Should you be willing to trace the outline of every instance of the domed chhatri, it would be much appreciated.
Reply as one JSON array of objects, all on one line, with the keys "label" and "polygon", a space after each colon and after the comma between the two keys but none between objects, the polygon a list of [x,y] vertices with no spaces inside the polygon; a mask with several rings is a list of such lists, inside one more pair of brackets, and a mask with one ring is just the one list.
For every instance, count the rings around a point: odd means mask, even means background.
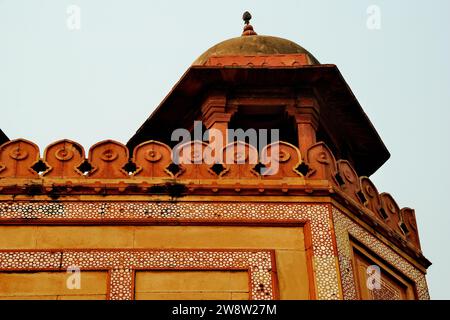
[{"label": "domed chhatri", "polygon": [[251,17],[250,13],[245,12],[243,16],[245,24],[242,36],[226,40],[215,45],[206,51],[194,61],[193,65],[204,65],[210,57],[237,56],[256,56],[277,55],[306,54],[307,58],[307,64],[312,65],[320,64],[318,60],[309,52],[301,46],[294,42],[289,40],[277,37],[262,35],[257,35],[253,28],[249,23]]}]

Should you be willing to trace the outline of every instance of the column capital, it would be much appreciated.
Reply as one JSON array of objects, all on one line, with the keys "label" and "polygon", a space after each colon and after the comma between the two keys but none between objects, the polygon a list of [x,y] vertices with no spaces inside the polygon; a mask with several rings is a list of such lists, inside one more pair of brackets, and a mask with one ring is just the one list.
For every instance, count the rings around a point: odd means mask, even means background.
[{"label": "column capital", "polygon": [[310,124],[314,130],[317,130],[319,124],[319,120],[320,110],[319,105],[315,97],[307,95],[308,96],[299,96],[295,99],[295,103],[287,106],[287,110],[288,114],[294,117],[297,124]]}]

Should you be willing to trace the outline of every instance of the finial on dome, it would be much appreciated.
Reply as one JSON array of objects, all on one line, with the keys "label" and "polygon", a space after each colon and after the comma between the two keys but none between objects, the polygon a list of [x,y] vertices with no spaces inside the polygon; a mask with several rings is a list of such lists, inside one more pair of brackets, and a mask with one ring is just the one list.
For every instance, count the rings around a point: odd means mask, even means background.
[{"label": "finial on dome", "polygon": [[250,21],[252,17],[252,15],[247,11],[245,11],[242,18],[243,19],[245,24],[242,36],[257,35],[257,34],[253,29],[252,25],[250,25]]},{"label": "finial on dome", "polygon": [[250,20],[251,20],[252,16],[250,13],[251,12],[245,11],[242,18],[244,21],[246,25],[248,25]]}]

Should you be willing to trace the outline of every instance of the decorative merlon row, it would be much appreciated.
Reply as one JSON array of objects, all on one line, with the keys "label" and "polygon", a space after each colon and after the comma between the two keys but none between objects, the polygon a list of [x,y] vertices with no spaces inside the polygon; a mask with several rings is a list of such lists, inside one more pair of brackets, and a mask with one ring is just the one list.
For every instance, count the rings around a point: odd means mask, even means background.
[{"label": "decorative merlon row", "polygon": [[[66,180],[73,186],[75,180],[82,185],[84,181],[107,181],[113,179],[122,179],[125,184],[135,180],[134,184],[142,183],[142,178],[150,185],[153,178],[163,178],[174,179],[182,184],[184,180],[209,180],[213,183],[221,181],[245,181],[254,180],[279,181],[289,179],[291,185],[296,178],[300,181],[327,180],[330,188],[340,191],[352,202],[367,209],[372,218],[387,226],[391,232],[420,250],[420,246],[414,210],[409,208],[400,209],[392,196],[386,193],[380,193],[368,177],[359,177],[349,162],[345,160],[336,161],[334,156],[325,143],[319,142],[309,148],[303,158],[298,148],[286,142],[275,142],[265,147],[261,153],[251,145],[240,142],[230,143],[222,149],[222,159],[235,159],[231,162],[205,163],[202,159],[209,147],[206,143],[197,141],[189,142],[174,150],[165,144],[157,141],[147,141],[134,148],[131,158],[127,146],[115,141],[106,140],[91,146],[86,160],[84,148],[78,143],[68,140],[61,140],[51,144],[45,150],[42,158],[37,145],[24,139],[16,139],[0,146],[0,194],[5,192],[3,186],[10,184],[20,184],[23,179],[37,179],[45,181],[55,179]],[[273,168],[275,163],[277,169],[270,175],[261,174],[263,170]],[[173,155],[175,150],[179,156],[179,164],[174,164]]]}]

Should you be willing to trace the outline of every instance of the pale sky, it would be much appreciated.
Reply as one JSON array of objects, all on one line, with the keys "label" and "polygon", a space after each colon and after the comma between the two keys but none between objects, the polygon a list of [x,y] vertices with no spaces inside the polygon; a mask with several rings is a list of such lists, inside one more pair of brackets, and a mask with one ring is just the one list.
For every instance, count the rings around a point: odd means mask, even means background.
[{"label": "pale sky", "polygon": [[[415,208],[424,255],[433,262],[427,277],[432,299],[449,299],[450,273],[450,214],[446,204],[450,180],[450,125],[450,46],[449,42],[450,20],[450,0],[425,1],[377,0],[256,1],[230,0],[225,1],[71,0],[0,0],[0,128],[12,139],[22,137],[34,141],[42,150],[50,143],[65,137],[77,141],[87,149],[96,142],[108,138],[126,143],[194,60],[204,51],[217,42],[240,35],[243,24],[240,16],[247,9],[253,14],[252,23],[256,32],[290,39],[306,48],[322,63],[336,64],[390,151],[392,157],[372,178],[380,192],[390,192],[401,206]],[[74,4],[81,9],[81,30],[70,30],[67,26],[67,7]],[[367,28],[367,7],[377,5],[381,14],[381,30]]]}]

